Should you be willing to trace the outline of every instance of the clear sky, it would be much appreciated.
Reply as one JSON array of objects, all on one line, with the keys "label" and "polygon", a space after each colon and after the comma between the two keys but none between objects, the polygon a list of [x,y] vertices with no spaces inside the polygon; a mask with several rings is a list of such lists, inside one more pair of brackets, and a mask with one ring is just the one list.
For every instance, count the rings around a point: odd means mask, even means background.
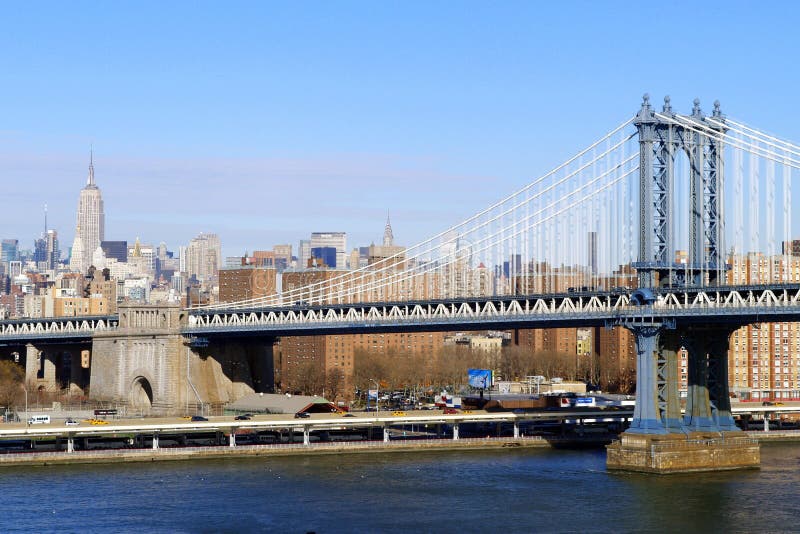
[{"label": "clear sky", "polygon": [[89,146],[94,145],[96,179],[105,200],[106,238],[165,242],[174,250],[202,231],[219,233],[225,256],[305,238],[311,231],[347,231],[349,247],[380,241],[387,210],[391,212],[396,241],[408,246],[459,221],[556,165],[637,111],[644,91],[658,104],[669,93],[676,111],[690,112],[692,98],[699,97],[706,112],[717,98],[728,115],[800,142],[797,102],[800,4],[793,2],[479,2],[426,0],[419,2],[22,2],[5,4],[0,19],[0,237],[17,237],[28,248],[42,229],[42,205],[48,203],[50,226],[58,230],[64,251],[73,240],[78,193],[86,180]]}]

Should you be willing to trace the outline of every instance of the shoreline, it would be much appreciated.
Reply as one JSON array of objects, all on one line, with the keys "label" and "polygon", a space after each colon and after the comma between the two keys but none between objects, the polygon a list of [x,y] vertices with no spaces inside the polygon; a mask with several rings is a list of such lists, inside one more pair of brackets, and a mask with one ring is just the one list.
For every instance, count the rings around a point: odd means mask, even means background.
[{"label": "shoreline", "polygon": [[[596,436],[581,438],[547,438],[540,436],[527,436],[515,438],[463,438],[456,440],[444,439],[347,442],[332,443],[328,442],[309,445],[298,444],[262,444],[230,446],[226,445],[195,447],[167,447],[156,449],[108,449],[67,452],[23,452],[0,454],[0,467],[31,466],[46,466],[101,463],[105,464],[171,461],[188,461],[202,459],[216,459],[350,454],[391,453],[407,453],[437,451],[538,448],[604,448],[609,441],[609,436]],[[745,433],[763,443],[800,441],[800,431],[772,431],[768,433],[758,432]]]},{"label": "shoreline", "polygon": [[329,455],[334,454],[360,454],[396,452],[411,453],[422,451],[437,451],[501,449],[577,447],[602,447],[609,441],[595,438],[579,439],[543,438],[539,436],[513,438],[464,438],[457,440],[441,439],[397,441],[384,442],[378,441],[303,444],[255,445],[184,447],[149,449],[112,449],[66,452],[21,452],[0,455],[0,467],[64,465],[94,463],[129,463],[210,459]]}]

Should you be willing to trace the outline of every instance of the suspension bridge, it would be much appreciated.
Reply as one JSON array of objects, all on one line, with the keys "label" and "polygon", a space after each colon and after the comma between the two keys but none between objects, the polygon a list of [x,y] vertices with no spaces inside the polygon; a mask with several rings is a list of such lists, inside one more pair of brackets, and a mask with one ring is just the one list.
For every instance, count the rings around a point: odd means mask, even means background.
[{"label": "suspension bridge", "polygon": [[[791,200],[800,167],[800,146],[723,114],[718,101],[707,115],[696,99],[689,114],[676,113],[668,96],[658,110],[645,94],[639,111],[560,165],[483,210],[424,241],[362,268],[336,273],[322,281],[261,297],[183,309],[171,327],[192,340],[340,333],[599,326],[628,328],[635,336],[637,347],[637,406],[630,434],[658,435],[694,432],[736,432],[728,397],[727,350],[731,332],[747,324],[796,320],[800,309],[800,264],[792,260],[792,237],[798,227]],[[121,317],[23,320],[0,322],[0,342],[7,343],[50,337],[61,339],[113,334],[125,320]],[[689,391],[685,415],[680,415],[676,355],[681,348],[689,353]],[[765,258],[754,273],[747,258]]]}]

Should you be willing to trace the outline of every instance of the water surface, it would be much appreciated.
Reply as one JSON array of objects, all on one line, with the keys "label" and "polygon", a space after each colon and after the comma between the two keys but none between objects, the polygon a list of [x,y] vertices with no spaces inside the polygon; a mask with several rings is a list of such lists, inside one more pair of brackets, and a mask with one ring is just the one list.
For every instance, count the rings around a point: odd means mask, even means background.
[{"label": "water surface", "polygon": [[604,451],[507,450],[364,454],[128,464],[9,468],[0,470],[3,510],[0,514],[1,531],[122,532],[650,532],[800,532],[800,513],[797,498],[800,488],[800,444],[763,445],[761,470],[666,476],[607,473]]}]

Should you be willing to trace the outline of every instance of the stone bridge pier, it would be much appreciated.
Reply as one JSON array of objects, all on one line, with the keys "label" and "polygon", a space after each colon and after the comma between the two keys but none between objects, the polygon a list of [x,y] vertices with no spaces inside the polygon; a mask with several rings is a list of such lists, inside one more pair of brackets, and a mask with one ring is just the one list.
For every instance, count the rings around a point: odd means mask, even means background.
[{"label": "stone bridge pier", "polygon": [[25,369],[25,383],[29,389],[48,391],[66,391],[71,394],[83,395],[89,383],[88,357],[91,347],[89,342],[66,343],[55,343],[37,342],[18,347],[11,353],[14,360],[23,365]]},{"label": "stone bridge pier", "polygon": [[95,333],[93,341],[90,388],[90,399],[125,405],[130,413],[175,415],[182,414],[207,413],[248,393],[271,391],[273,386],[272,338],[199,339],[182,335],[181,328],[187,323],[187,314],[177,305],[122,304],[119,308],[119,328],[113,331]]},{"label": "stone bridge pier", "polygon": [[[637,374],[636,405],[630,428],[622,434],[620,441],[608,446],[607,466],[613,469],[664,473],[747,468],[756,467],[760,464],[759,444],[736,427],[731,412],[727,375],[728,343],[733,328],[718,326],[683,326],[678,329],[673,325],[654,322],[624,325],[636,336]],[[688,390],[685,405],[682,411],[679,395],[678,352],[685,350],[688,357]]]}]

